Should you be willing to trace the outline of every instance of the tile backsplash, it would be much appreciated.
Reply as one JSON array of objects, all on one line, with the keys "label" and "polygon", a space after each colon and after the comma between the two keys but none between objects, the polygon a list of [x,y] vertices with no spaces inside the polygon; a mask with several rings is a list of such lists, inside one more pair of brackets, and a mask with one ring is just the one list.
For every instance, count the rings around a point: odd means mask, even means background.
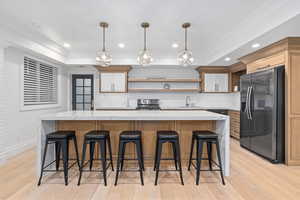
[{"label": "tile backsplash", "polygon": [[154,98],[160,99],[160,103],[161,107],[179,107],[185,105],[185,100],[186,96],[191,96],[191,104],[196,106],[207,107],[222,107],[230,109],[239,109],[240,105],[240,97],[239,93],[226,93],[218,94],[196,93],[137,93],[111,94],[105,93],[107,94],[97,94],[95,100],[95,104],[96,108],[107,107],[136,107],[137,99],[142,98]]}]

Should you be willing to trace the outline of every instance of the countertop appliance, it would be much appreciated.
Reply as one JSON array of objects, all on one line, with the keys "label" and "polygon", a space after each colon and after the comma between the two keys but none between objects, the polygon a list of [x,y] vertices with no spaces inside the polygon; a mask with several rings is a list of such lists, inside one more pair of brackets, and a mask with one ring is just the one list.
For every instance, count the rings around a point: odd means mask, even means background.
[{"label": "countertop appliance", "polygon": [[284,113],[284,66],[276,67],[275,68],[248,74],[241,76],[240,84],[241,92],[240,135],[240,142],[241,146],[269,160],[274,163],[282,163],[284,160],[284,120],[285,122]]},{"label": "countertop appliance", "polygon": [[160,110],[159,101],[159,99],[138,99],[137,102],[137,107],[136,109],[153,110]]}]

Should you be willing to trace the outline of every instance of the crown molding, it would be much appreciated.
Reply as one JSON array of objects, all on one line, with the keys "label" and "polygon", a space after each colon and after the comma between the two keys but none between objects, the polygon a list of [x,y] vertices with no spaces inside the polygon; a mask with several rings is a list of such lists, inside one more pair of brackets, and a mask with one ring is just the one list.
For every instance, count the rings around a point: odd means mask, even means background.
[{"label": "crown molding", "polygon": [[229,68],[230,72],[234,73],[240,71],[246,70],[246,64],[245,64],[242,62],[238,62],[236,63],[235,63],[229,66]]},{"label": "crown molding", "polygon": [[24,34],[22,34],[1,24],[0,29],[0,36],[1,40],[0,42],[0,46],[5,48],[8,47],[14,47],[33,52],[36,54],[40,55],[45,56],[60,63],[65,64],[66,62],[67,57],[66,53],[58,50],[56,51],[44,45],[39,42],[32,39],[35,36],[28,36]]},{"label": "crown molding", "polygon": [[288,37],[265,47],[254,52],[239,58],[239,60],[246,64],[250,63],[256,60],[263,58],[268,57],[275,54],[285,51],[300,50],[300,37]]}]

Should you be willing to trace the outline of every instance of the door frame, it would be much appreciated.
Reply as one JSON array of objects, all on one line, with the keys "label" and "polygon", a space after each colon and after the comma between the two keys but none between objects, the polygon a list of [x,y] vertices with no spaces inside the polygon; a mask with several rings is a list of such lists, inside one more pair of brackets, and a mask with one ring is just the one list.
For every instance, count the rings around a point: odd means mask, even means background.
[{"label": "door frame", "polygon": [[70,104],[71,110],[74,110],[74,106],[73,102],[75,93],[75,89],[77,88],[73,87],[75,79],[77,78],[84,77],[91,77],[92,82],[91,85],[91,102],[92,100],[91,110],[92,110],[96,109],[94,107],[94,90],[95,85],[94,82],[94,74],[91,73],[87,74],[83,74],[77,73],[79,74],[75,73],[77,74],[71,74],[71,102]]}]

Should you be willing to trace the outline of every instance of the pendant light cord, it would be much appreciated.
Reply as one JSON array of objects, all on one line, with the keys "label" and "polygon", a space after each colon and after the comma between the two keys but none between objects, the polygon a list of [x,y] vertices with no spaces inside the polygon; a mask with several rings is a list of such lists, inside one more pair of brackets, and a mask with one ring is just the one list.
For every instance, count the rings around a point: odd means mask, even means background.
[{"label": "pendant light cord", "polygon": [[144,28],[144,51],[146,51],[146,28]]},{"label": "pendant light cord", "polygon": [[185,51],[187,51],[187,28],[185,28]]},{"label": "pendant light cord", "polygon": [[103,27],[103,46],[102,50],[104,53],[105,49],[105,27]]}]

